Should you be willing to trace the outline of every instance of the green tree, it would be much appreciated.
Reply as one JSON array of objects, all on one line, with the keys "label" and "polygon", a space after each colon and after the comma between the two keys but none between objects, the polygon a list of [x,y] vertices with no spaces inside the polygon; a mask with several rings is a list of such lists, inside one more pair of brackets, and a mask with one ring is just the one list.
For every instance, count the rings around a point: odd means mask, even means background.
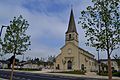
[{"label": "green tree", "polygon": [[93,6],[88,6],[85,10],[81,12],[80,22],[81,24],[83,29],[85,29],[85,32],[86,36],[84,37],[87,37],[87,41],[86,45],[94,47],[97,49],[101,49],[102,51],[106,51],[108,60],[108,70],[109,80],[112,80],[111,62],[111,57],[110,57],[113,51],[114,50],[118,48],[119,48],[120,42],[120,11],[119,7],[120,5],[120,1],[118,0],[92,0]]},{"label": "green tree", "polygon": [[117,64],[119,70],[120,72],[120,56],[116,55],[113,56]]},{"label": "green tree", "polygon": [[15,56],[18,55],[24,54],[24,52],[25,52],[29,49],[30,41],[30,35],[29,37],[26,33],[26,29],[27,30],[29,25],[27,21],[20,15],[18,18],[14,17],[14,18],[11,22],[10,20],[10,24],[6,31],[4,39],[2,45],[2,49],[5,54],[10,53],[8,54],[13,54],[13,56],[14,60],[13,58],[12,68],[10,80],[12,80],[13,73],[15,60]]},{"label": "green tree", "polygon": [[54,65],[55,60],[55,56],[51,56],[53,55],[49,56],[48,55],[48,59],[47,62],[50,67]]}]

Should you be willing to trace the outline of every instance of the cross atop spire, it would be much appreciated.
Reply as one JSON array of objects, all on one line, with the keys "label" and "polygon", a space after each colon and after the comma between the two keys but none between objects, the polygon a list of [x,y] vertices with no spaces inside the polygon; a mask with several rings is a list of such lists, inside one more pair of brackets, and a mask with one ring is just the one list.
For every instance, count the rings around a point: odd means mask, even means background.
[{"label": "cross atop spire", "polygon": [[66,33],[66,34],[72,32],[74,32],[78,34],[76,28],[74,17],[73,12],[73,11],[71,8],[70,18],[69,22],[68,29]]}]

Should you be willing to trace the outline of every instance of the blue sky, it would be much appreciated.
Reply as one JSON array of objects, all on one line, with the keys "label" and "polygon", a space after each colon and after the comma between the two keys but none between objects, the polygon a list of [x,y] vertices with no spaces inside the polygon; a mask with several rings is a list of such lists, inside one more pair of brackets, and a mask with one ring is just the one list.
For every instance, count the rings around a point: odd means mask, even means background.
[{"label": "blue sky", "polygon": [[[67,29],[68,25],[69,17],[71,8],[71,4],[73,7],[74,13],[77,29],[77,30],[79,34],[79,46],[84,49],[94,54],[94,55],[98,55],[97,54],[94,48],[93,48],[86,46],[85,45],[86,38],[84,36],[84,32],[82,28],[81,29],[80,24],[77,24],[79,20],[81,10],[85,9],[85,7],[93,4],[88,0],[0,0],[0,26],[5,25],[9,25],[9,21],[12,20],[14,16],[24,15],[22,16],[28,21],[30,25],[28,30],[27,32],[30,36],[31,34],[31,39],[32,45],[30,46],[31,50],[26,52],[25,57],[29,56],[30,57],[32,58],[37,57],[42,57],[46,58],[50,55],[58,55],[60,51],[60,48],[64,45],[65,41],[65,33]],[[106,54],[103,53],[105,52],[101,52],[101,58],[106,58]],[[2,37],[4,37],[5,30],[4,28]],[[115,53],[116,53],[120,52],[120,48],[119,50],[116,50]],[[21,59],[23,57],[21,56],[16,56]],[[10,56],[4,56],[6,58]]]}]

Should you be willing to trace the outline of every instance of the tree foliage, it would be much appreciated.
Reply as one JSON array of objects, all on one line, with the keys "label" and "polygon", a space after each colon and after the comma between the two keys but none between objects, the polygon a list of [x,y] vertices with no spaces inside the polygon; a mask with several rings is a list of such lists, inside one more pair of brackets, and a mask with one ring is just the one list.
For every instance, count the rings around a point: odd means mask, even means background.
[{"label": "tree foliage", "polygon": [[51,56],[53,55],[49,56],[48,57],[48,61],[47,59],[48,65],[53,66],[55,61],[55,56]]},{"label": "tree foliage", "polygon": [[12,53],[16,55],[20,55],[24,53],[24,52],[30,48],[28,48],[30,44],[30,35],[29,37],[26,33],[26,29],[27,30],[29,25],[27,21],[20,15],[18,18],[14,17],[14,18],[11,22],[10,20],[10,25],[7,29],[5,35],[2,45],[2,49],[4,53]]},{"label": "tree foliage", "polygon": [[82,28],[86,30],[86,34],[85,32],[87,39],[87,45],[89,45],[93,47],[100,48],[101,50],[105,50],[109,49],[110,53],[111,54],[113,50],[118,48],[120,44],[120,12],[119,5],[120,7],[119,0],[92,0],[92,1],[94,5],[92,6],[88,6],[86,11],[83,11],[81,12],[82,16],[80,18],[81,21],[79,22],[82,24]]},{"label": "tree foliage", "polygon": [[109,80],[112,80],[112,75],[111,64],[111,60],[110,56],[115,49],[119,48],[120,44],[120,7],[119,9],[120,5],[120,1],[118,0],[92,0],[93,4],[93,6],[88,6],[85,10],[81,12],[80,22],[82,26],[83,29],[85,29],[85,32],[87,39],[88,42],[86,44],[89,46],[95,47],[96,49],[100,49],[104,51],[106,51],[108,59],[108,68]]},{"label": "tree foliage", "polygon": [[0,42],[2,46],[2,50],[5,54],[10,53],[11,54],[12,52],[13,56],[11,57],[13,57],[11,61],[12,61],[12,69],[11,73],[10,80],[12,80],[14,67],[15,61],[15,56],[17,55],[21,55],[22,54],[29,49],[30,41],[30,35],[29,37],[26,33],[26,29],[27,30],[29,25],[27,21],[20,15],[18,18],[14,17],[14,18],[11,22],[10,20],[10,24],[7,28],[3,42]]},{"label": "tree foliage", "polygon": [[48,55],[48,60],[46,61],[51,62],[55,62],[55,56],[51,56],[53,55],[49,56]]}]

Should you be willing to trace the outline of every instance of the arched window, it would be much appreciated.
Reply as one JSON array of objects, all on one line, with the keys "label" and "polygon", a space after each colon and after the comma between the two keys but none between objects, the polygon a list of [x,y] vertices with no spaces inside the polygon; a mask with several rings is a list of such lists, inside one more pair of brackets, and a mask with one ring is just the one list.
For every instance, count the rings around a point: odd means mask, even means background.
[{"label": "arched window", "polygon": [[69,34],[69,39],[71,39],[71,34]]},{"label": "arched window", "polygon": [[81,70],[85,71],[84,70],[84,64],[81,65]]},{"label": "arched window", "polygon": [[67,67],[68,69],[72,69],[72,61],[69,60],[67,63]]},{"label": "arched window", "polygon": [[78,36],[76,34],[76,40]]},{"label": "arched window", "polygon": [[60,69],[59,65],[58,63],[56,69]]}]

